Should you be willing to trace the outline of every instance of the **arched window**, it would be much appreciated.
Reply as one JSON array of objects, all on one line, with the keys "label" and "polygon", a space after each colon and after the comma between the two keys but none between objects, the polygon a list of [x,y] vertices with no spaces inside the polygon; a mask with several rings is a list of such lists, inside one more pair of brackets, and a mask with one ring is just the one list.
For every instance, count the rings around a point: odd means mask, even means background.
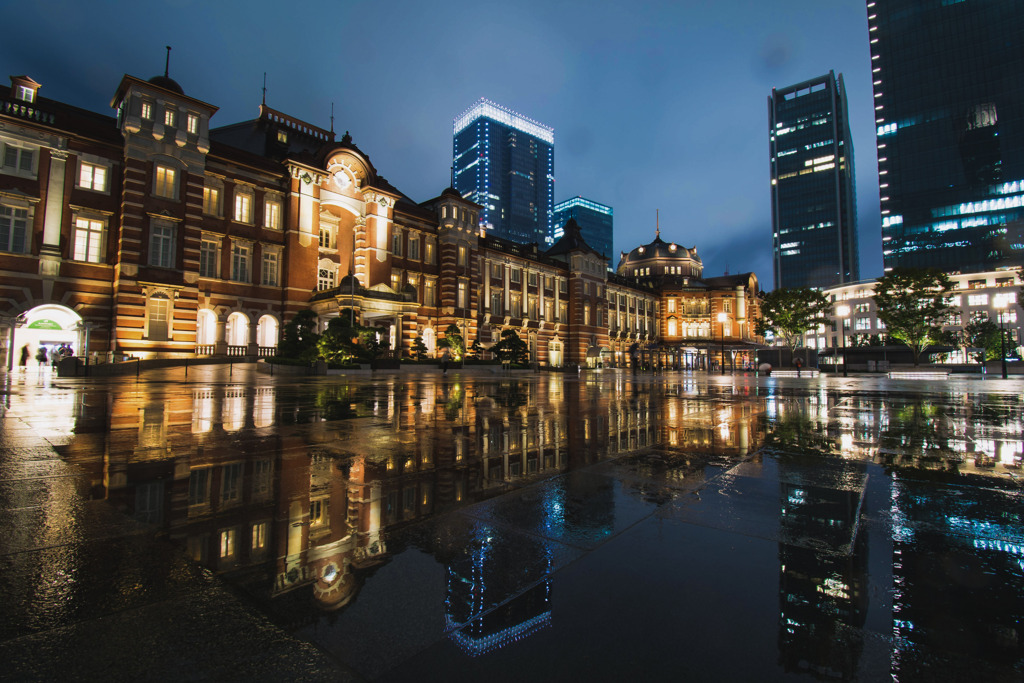
[{"label": "arched window", "polygon": [[240,312],[234,312],[228,318],[226,328],[226,341],[229,346],[244,346],[248,344],[249,321],[245,314]]},{"label": "arched window", "polygon": [[264,315],[259,319],[257,327],[257,343],[259,347],[276,347],[278,343],[278,321],[272,315]]},{"label": "arched window", "polygon": [[422,338],[428,352],[432,354],[436,348],[436,336],[433,328],[428,327],[423,329],[422,334]]},{"label": "arched window", "polygon": [[677,322],[676,318],[672,317],[668,319],[667,326],[667,336],[673,337],[678,335],[678,331]]},{"label": "arched window", "polygon": [[212,345],[216,343],[216,334],[217,320],[216,315],[211,309],[199,309],[197,317],[197,326],[196,341],[197,345]]}]

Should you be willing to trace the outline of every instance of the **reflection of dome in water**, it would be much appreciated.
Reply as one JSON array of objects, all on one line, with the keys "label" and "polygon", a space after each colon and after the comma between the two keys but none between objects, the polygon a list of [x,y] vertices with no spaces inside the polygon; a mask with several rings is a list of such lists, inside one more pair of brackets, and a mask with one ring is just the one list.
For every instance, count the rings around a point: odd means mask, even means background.
[{"label": "reflection of dome in water", "polygon": [[616,272],[621,275],[658,277],[664,275],[678,275],[698,278],[702,277],[703,265],[695,247],[687,248],[677,244],[663,241],[659,233],[651,243],[637,247],[627,253],[622,253]]}]

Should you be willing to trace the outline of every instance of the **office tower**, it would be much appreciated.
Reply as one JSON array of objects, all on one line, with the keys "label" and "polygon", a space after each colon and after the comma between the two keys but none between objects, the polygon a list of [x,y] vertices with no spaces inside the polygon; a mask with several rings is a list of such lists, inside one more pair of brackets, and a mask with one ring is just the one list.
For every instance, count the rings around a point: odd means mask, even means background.
[{"label": "office tower", "polygon": [[582,236],[587,245],[599,253],[608,256],[612,255],[613,233],[613,208],[578,196],[561,202],[554,206],[553,237],[555,241],[562,237],[565,223],[570,219],[575,219],[580,228]]},{"label": "office tower", "polygon": [[480,220],[487,228],[488,233],[518,243],[537,243],[543,247],[553,243],[551,229],[553,218],[553,129],[482,98],[454,121],[453,155],[454,187],[462,196],[480,205]]},{"label": "office tower", "polygon": [[1024,264],[1024,78],[1024,31],[1020,0],[990,0],[986,2],[958,2],[950,0],[868,0],[867,4],[876,126],[884,265],[886,272],[897,266],[933,267],[952,272],[977,272]]},{"label": "office tower", "polygon": [[772,200],[774,287],[810,287],[821,288],[859,280],[859,267],[853,153],[843,78],[830,71],[827,75],[773,91],[769,99],[771,194]]}]

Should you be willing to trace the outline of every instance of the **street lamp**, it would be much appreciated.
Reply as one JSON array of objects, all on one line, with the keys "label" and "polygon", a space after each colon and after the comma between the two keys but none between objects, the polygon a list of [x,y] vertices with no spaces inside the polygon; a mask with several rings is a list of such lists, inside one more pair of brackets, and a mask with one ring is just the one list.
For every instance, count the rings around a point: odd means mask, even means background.
[{"label": "street lamp", "polygon": [[848,373],[847,360],[845,356],[845,331],[844,327],[845,319],[850,313],[850,307],[845,304],[840,304],[835,309],[835,314],[839,321],[839,331],[842,344],[843,360],[843,376],[848,378]]},{"label": "street lamp", "polygon": [[719,312],[716,319],[720,322],[721,326],[721,375],[725,374],[724,336],[724,326],[729,316],[724,312]]},{"label": "street lamp", "polygon": [[1008,298],[1004,296],[996,296],[994,303],[1000,325],[1000,354],[1002,378],[1007,379],[1008,377],[1005,346],[1004,314],[1008,304]]}]

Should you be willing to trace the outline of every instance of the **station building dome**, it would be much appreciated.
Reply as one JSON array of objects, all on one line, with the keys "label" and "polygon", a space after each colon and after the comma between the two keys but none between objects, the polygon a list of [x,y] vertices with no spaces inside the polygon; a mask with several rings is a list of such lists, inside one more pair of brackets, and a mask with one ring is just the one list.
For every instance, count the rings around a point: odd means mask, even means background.
[{"label": "station building dome", "polygon": [[687,248],[673,242],[666,242],[660,238],[659,230],[651,243],[637,247],[627,253],[622,251],[616,271],[619,275],[641,278],[661,278],[665,276],[680,276],[690,278],[701,278],[703,273],[703,265],[695,247]]}]

